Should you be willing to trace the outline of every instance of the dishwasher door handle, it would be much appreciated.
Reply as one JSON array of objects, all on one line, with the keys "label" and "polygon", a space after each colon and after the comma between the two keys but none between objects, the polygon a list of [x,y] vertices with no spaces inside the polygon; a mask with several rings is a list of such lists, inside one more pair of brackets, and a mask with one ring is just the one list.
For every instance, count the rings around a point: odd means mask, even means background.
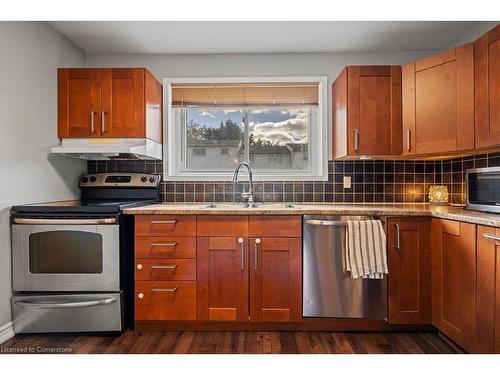
[{"label": "dishwasher door handle", "polygon": [[307,224],[315,225],[330,226],[347,226],[347,222],[343,221],[324,220],[314,219],[309,219],[304,222]]}]

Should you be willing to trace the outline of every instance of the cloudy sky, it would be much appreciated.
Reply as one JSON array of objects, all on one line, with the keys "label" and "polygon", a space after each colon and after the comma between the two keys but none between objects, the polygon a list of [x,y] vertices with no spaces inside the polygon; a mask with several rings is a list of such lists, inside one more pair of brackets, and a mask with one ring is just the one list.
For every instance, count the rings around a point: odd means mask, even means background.
[{"label": "cloudy sky", "polygon": [[[280,144],[291,143],[308,143],[309,108],[275,108],[273,109],[252,109],[249,115],[249,124],[250,132],[254,134],[255,138],[260,138],[264,140],[276,141]],[[221,121],[225,121],[229,119],[241,125],[242,130],[243,128],[242,120],[244,113],[240,110],[212,110],[188,109],[188,122],[192,119],[202,125],[209,127],[218,127]]]}]

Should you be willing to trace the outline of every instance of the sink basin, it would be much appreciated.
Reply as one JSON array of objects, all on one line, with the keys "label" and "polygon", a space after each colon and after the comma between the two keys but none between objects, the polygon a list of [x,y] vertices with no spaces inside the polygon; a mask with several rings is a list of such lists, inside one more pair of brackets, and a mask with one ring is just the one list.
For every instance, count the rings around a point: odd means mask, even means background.
[{"label": "sink basin", "polygon": [[283,208],[288,209],[300,209],[301,207],[291,203],[280,204],[278,203],[257,203],[255,207],[246,207],[241,203],[222,203],[220,204],[212,203],[210,204],[206,204],[199,207],[201,209],[247,209],[251,210],[254,209],[264,209],[268,208],[283,209]]},{"label": "sink basin", "polygon": [[205,204],[207,205],[203,205],[198,208],[202,209],[212,209],[217,208],[217,205],[215,204]]}]

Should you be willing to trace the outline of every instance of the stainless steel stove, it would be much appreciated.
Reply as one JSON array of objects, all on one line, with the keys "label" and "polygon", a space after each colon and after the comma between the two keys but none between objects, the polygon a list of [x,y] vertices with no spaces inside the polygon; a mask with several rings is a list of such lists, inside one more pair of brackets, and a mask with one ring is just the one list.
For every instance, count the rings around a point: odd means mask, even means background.
[{"label": "stainless steel stove", "polygon": [[11,301],[15,333],[46,332],[121,331],[128,320],[126,314],[132,310],[133,276],[133,219],[121,214],[124,208],[150,204],[158,201],[160,177],[156,175],[133,173],[106,173],[85,175],[80,179],[81,199],[77,200],[24,205],[12,207],[11,214],[13,280],[13,296]]}]

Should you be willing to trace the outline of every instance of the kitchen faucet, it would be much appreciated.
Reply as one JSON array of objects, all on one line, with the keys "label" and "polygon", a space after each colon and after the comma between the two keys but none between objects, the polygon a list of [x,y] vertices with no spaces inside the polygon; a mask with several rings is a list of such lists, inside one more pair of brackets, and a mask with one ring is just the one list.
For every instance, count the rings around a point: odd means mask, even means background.
[{"label": "kitchen faucet", "polygon": [[249,176],[249,188],[248,192],[242,191],[241,196],[245,201],[245,206],[248,207],[256,207],[256,204],[254,200],[253,180],[253,176],[252,171],[250,165],[246,162],[240,162],[237,166],[234,173],[232,181],[236,184],[238,181],[239,172],[241,167],[244,166],[247,168]]}]

